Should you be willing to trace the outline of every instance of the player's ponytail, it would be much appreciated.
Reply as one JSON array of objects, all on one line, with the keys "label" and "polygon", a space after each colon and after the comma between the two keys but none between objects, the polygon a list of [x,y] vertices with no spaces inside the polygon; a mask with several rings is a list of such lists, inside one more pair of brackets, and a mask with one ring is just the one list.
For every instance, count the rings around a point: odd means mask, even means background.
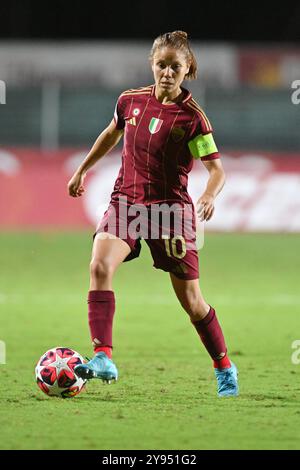
[{"label": "player's ponytail", "polygon": [[161,48],[165,47],[169,47],[181,50],[185,53],[186,59],[190,64],[189,72],[186,74],[185,79],[189,79],[191,80],[197,78],[197,62],[194,54],[190,46],[188,39],[188,34],[183,31],[178,30],[171,32],[165,33],[157,37],[154,41],[151,51],[150,56],[150,60],[152,60],[156,51]]}]

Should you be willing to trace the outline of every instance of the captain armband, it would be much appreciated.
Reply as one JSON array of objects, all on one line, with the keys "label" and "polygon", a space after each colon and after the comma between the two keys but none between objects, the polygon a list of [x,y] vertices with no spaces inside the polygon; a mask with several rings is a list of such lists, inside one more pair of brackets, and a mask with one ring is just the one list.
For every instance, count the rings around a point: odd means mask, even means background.
[{"label": "captain armband", "polygon": [[212,133],[208,133],[210,134],[203,135],[201,134],[197,136],[192,140],[188,142],[188,146],[192,155],[195,159],[197,159],[205,157],[210,154],[218,152],[218,150],[213,137]]}]

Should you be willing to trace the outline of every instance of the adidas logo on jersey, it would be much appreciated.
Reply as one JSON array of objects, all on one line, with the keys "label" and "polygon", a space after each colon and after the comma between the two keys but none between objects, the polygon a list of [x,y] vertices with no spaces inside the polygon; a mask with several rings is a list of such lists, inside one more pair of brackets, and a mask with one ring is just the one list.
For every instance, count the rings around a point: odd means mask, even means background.
[{"label": "adidas logo on jersey", "polygon": [[132,125],[136,126],[136,118],[134,117],[130,119],[127,121],[127,122]]}]

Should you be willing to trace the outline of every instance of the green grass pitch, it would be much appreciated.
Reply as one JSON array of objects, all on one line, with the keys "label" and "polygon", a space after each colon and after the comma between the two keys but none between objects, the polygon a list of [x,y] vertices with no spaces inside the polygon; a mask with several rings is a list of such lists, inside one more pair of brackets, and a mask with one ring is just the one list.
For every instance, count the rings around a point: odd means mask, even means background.
[{"label": "green grass pitch", "polygon": [[114,336],[114,359],[119,369],[120,377],[118,382],[109,386],[97,381],[89,382],[85,392],[72,399],[49,398],[38,389],[34,379],[34,364],[47,349],[57,346],[69,346],[84,355],[92,355],[87,322],[86,300],[92,231],[79,233],[1,234],[0,239],[0,339],[6,343],[6,364],[0,364],[0,449],[259,449],[300,449],[300,366],[292,363],[292,341],[300,339],[299,318],[300,303],[299,284],[300,237],[295,235],[208,234],[200,255],[201,287],[207,301],[215,307],[226,337],[230,355],[239,368],[240,397],[218,399],[213,370],[208,356],[172,290],[168,274],[153,268],[147,245],[143,244],[141,258],[121,266],[114,283],[117,301]]}]

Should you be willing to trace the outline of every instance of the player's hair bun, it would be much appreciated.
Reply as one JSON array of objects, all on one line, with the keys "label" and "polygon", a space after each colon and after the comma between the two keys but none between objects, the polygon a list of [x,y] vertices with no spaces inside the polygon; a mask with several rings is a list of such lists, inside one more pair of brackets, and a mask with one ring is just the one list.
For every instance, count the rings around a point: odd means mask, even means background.
[{"label": "player's hair bun", "polygon": [[173,35],[181,38],[186,40],[188,39],[188,35],[185,31],[177,30],[178,31],[174,31],[174,32],[170,34],[174,34]]}]

